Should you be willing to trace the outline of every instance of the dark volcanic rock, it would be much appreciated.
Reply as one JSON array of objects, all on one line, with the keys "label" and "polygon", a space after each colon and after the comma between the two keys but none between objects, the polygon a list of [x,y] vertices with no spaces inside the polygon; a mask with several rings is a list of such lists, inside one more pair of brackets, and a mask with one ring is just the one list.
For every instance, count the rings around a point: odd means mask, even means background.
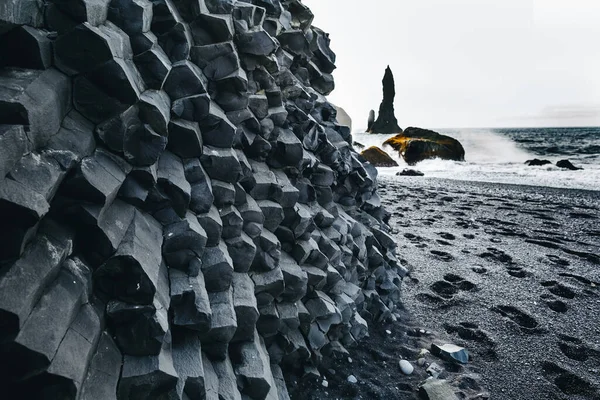
[{"label": "dark volcanic rock", "polygon": [[552,163],[548,160],[533,159],[525,161],[525,164],[529,166],[541,166],[549,164],[551,164]]},{"label": "dark volcanic rock", "polygon": [[379,112],[377,119],[371,124],[371,114],[369,117],[369,127],[368,132],[373,133],[389,134],[396,133],[402,133],[402,129],[398,125],[397,120],[395,116],[394,109],[395,87],[393,75],[389,65],[386,69],[382,82],[383,88],[383,99],[380,105]]},{"label": "dark volcanic rock", "polygon": [[419,162],[427,159],[436,158],[458,161],[464,161],[465,152],[461,144],[455,139],[445,135],[429,130],[419,128],[409,127],[402,133],[385,141],[383,145],[388,145],[398,152],[409,165],[413,165]]},{"label": "dark volcanic rock", "polygon": [[[323,359],[364,337],[369,330],[362,314],[381,321],[396,311],[398,265],[377,191],[376,169],[352,149],[351,121],[324,97],[334,88],[335,59],[328,34],[312,26],[313,13],[299,0],[0,0],[0,355],[0,384],[9,397],[35,399],[289,399],[283,376],[306,368],[314,372]],[[380,122],[399,133],[393,111],[393,79],[387,70]]]},{"label": "dark volcanic rock", "polygon": [[391,167],[398,166],[397,162],[390,157],[386,152],[375,146],[373,146],[361,152],[361,156],[362,156],[373,165],[377,167]]},{"label": "dark volcanic rock", "polygon": [[556,165],[557,167],[571,170],[580,170],[584,168],[574,166],[569,160],[561,160],[556,163]]},{"label": "dark volcanic rock", "polygon": [[424,173],[420,171],[412,169],[403,169],[403,171],[397,173],[396,175],[399,176],[424,176]]}]

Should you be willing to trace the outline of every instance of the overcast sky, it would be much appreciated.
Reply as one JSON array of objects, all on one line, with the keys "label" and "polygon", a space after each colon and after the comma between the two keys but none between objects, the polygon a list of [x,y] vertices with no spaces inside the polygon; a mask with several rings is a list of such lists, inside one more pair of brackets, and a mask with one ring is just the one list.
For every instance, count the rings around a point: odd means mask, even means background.
[{"label": "overcast sky", "polygon": [[345,108],[353,120],[353,129],[365,127],[369,109],[377,111],[382,97],[381,82],[385,67],[389,64],[394,74],[396,85],[395,113],[401,127],[414,126],[433,128],[527,126],[600,126],[600,0],[302,0],[315,14],[314,24],[330,34],[331,46],[337,57],[335,74],[336,88],[328,100]]}]

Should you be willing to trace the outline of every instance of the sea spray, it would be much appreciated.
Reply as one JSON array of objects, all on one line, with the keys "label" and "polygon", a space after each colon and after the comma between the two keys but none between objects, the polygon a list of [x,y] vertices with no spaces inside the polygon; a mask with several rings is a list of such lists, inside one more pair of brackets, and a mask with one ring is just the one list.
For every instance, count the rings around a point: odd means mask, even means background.
[{"label": "sea spray", "polygon": [[[579,150],[593,149],[600,144],[600,128],[555,128],[551,129],[535,128],[523,128],[519,129],[439,129],[438,132],[455,138],[461,142],[465,150],[465,162],[460,162],[437,159],[425,160],[412,167],[425,173],[425,177],[432,177],[461,180],[521,184],[539,186],[560,187],[595,190],[600,190],[600,155]],[[388,153],[400,166],[391,168],[379,168],[380,175],[392,176],[408,166],[397,152],[388,146],[384,146],[382,142],[396,135],[376,134],[369,134],[362,132],[354,132],[353,140],[367,147],[378,146]],[[568,158],[575,164],[585,169],[578,171],[571,171],[560,169],[554,165],[558,160]],[[523,162],[533,158],[542,158],[550,160],[551,164],[538,167],[527,166]],[[404,176],[396,179],[406,179]]]}]

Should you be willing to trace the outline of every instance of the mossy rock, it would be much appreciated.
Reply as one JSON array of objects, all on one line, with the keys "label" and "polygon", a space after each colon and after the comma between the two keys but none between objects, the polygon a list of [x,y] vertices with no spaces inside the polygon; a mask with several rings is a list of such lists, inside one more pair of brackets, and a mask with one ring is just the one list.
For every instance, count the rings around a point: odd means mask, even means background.
[{"label": "mossy rock", "polygon": [[404,132],[385,141],[383,145],[389,145],[401,155],[408,165],[412,165],[427,159],[437,158],[458,161],[464,161],[465,152],[464,149],[459,141],[449,136],[443,135],[433,131],[419,128],[409,127]]},{"label": "mossy rock", "polygon": [[372,146],[367,149],[361,152],[362,156],[373,165],[377,167],[393,167],[398,166],[397,162],[390,157],[386,152],[375,146]]}]

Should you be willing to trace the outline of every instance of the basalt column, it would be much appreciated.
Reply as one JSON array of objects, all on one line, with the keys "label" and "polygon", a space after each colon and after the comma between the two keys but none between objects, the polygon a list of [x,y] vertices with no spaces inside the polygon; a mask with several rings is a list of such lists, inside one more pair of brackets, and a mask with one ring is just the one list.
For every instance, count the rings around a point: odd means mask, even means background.
[{"label": "basalt column", "polygon": [[0,381],[4,392],[25,399],[51,398],[72,399],[287,399],[284,373],[314,371],[322,357],[342,353],[368,333],[368,323],[387,319],[394,310],[404,269],[397,262],[394,242],[385,223],[388,213],[380,206],[375,169],[353,150],[349,127],[337,123],[336,110],[324,97],[333,90],[334,54],[327,34],[312,25],[313,13],[298,0],[5,0],[0,7]]}]

